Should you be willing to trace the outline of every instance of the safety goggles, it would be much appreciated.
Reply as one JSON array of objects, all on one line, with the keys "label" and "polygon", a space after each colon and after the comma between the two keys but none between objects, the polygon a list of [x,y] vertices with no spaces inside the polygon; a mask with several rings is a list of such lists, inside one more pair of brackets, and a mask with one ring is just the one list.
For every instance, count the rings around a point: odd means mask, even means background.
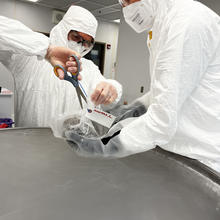
[{"label": "safety goggles", "polygon": [[84,40],[82,36],[79,35],[78,31],[73,30],[71,34],[72,38],[72,40],[73,40],[78,43],[81,43],[83,47],[84,46],[85,48],[89,48],[94,46],[94,39],[93,39],[90,41]]}]

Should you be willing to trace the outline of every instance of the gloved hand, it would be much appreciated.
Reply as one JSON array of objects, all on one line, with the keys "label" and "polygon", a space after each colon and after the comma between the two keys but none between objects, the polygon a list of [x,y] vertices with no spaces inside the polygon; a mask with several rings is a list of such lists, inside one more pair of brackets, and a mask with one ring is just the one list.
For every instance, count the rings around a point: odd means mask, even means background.
[{"label": "gloved hand", "polygon": [[[76,52],[68,48],[63,47],[59,47],[49,46],[45,59],[49,61],[52,66],[61,65],[69,72],[74,73],[76,73],[78,68],[76,61],[71,57],[70,56],[74,54],[75,55],[77,56],[80,61],[80,55]],[[62,69],[58,69],[57,71],[60,79],[63,80],[64,78],[64,73]],[[78,76],[78,80],[81,80],[82,78],[80,74]],[[80,72],[82,69],[82,65],[80,65]],[[81,61],[80,62],[81,64]]]},{"label": "gloved hand", "polygon": [[110,83],[106,82],[100,82],[96,87],[94,91],[91,96],[91,99],[92,101],[96,106],[102,104],[107,105],[113,103],[118,96],[116,88]]},{"label": "gloved hand", "polygon": [[120,157],[120,150],[119,146],[121,146],[119,138],[118,138],[120,131],[119,131],[115,133],[111,136],[107,136],[102,138],[96,137],[98,138],[88,138],[78,134],[76,132],[72,131],[66,131],[65,134],[67,140],[70,145],[76,152],[78,154],[81,156],[92,157],[100,157],[109,158]]}]

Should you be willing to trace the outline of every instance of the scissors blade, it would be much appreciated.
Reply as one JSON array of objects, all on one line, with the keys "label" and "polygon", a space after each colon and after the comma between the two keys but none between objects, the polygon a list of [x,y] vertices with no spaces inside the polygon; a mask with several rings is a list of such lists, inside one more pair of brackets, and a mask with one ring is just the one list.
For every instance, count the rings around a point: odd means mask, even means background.
[{"label": "scissors blade", "polygon": [[83,109],[82,101],[81,96],[83,98],[86,103],[87,103],[87,100],[85,96],[79,87],[76,87],[76,90],[79,102],[82,109]]},{"label": "scissors blade", "polygon": [[83,108],[82,101],[80,93],[80,91],[79,87],[76,87],[76,91],[78,98],[81,108],[82,110]]},{"label": "scissors blade", "polygon": [[87,103],[87,99],[84,93],[83,93],[81,88],[79,86],[79,92],[81,97],[83,98],[86,103]]}]

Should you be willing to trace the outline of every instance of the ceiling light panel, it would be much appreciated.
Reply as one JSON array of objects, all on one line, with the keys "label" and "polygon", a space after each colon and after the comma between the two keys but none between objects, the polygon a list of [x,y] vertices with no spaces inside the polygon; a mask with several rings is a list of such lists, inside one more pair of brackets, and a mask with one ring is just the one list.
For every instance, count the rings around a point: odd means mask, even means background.
[{"label": "ceiling light panel", "polygon": [[35,3],[40,1],[38,0],[24,0],[30,2],[34,2]]}]

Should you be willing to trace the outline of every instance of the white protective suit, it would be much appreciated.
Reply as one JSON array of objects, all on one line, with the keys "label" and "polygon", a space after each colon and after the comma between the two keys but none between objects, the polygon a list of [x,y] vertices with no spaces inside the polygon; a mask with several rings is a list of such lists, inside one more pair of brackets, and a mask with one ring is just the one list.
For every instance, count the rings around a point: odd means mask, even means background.
[{"label": "white protective suit", "polygon": [[[68,43],[67,36],[70,30],[80,31],[95,37],[97,26],[97,22],[94,16],[89,12],[83,8],[76,6],[71,6],[60,23],[53,28],[49,38],[39,33],[34,32],[19,22],[5,17],[0,16],[0,60],[12,74],[14,79],[16,100],[15,106],[16,112],[16,125],[30,127],[43,126],[51,126],[58,116],[66,115],[70,115],[80,110],[80,107],[75,89],[72,84],[67,81],[58,79],[53,72],[53,67],[44,58],[46,54],[49,44],[67,47]],[[97,66],[92,61],[82,58],[81,60],[83,69],[81,72],[82,78],[81,83],[89,97],[94,90],[97,84],[102,81],[106,81],[112,84],[118,92],[118,96],[114,103],[106,107],[111,108],[121,99],[122,89],[120,84],[113,80],[106,80],[101,74]]]},{"label": "white protective suit", "polygon": [[141,0],[150,3],[155,14],[155,18],[152,29],[152,39],[148,39],[150,55],[150,65],[151,85],[149,93],[145,97],[145,102],[149,104],[148,112],[122,129],[119,138],[121,143],[129,154],[141,152],[151,149],[158,145],[164,149],[187,157],[197,159],[220,172],[220,36],[220,17],[208,8],[200,3],[192,0]]}]

